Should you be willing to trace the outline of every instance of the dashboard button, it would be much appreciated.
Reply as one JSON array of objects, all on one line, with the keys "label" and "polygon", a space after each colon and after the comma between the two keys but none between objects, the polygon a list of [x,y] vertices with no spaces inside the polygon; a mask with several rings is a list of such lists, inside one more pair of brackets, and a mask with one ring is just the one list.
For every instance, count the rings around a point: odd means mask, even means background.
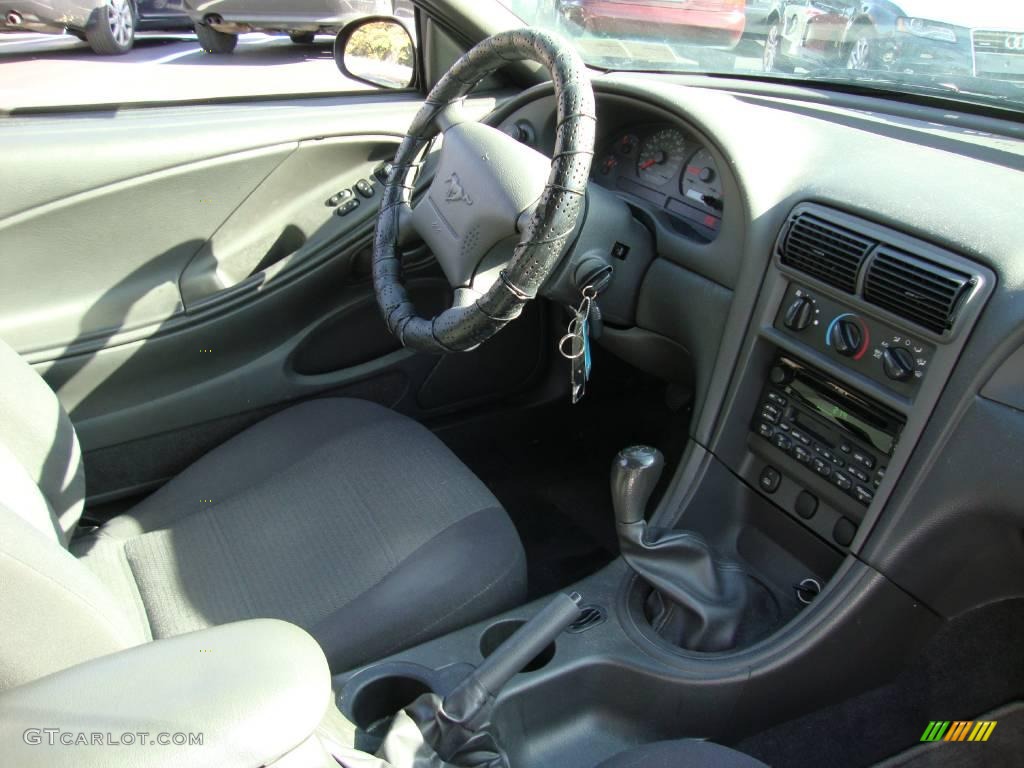
[{"label": "dashboard button", "polygon": [[773,424],[777,423],[779,419],[779,414],[778,409],[764,407],[761,411],[760,415],[762,419]]},{"label": "dashboard button", "polygon": [[787,436],[780,434],[776,434],[772,441],[776,447],[784,451],[788,451],[791,447],[792,443]]},{"label": "dashboard button", "polygon": [[851,465],[847,471],[852,475],[859,480],[864,483],[869,482],[869,477],[864,471],[857,467]]},{"label": "dashboard button", "polygon": [[842,517],[835,524],[832,532],[833,540],[842,547],[847,547],[852,543],[858,527],[848,518]]},{"label": "dashboard button", "polygon": [[803,519],[808,520],[812,518],[816,513],[818,506],[818,499],[812,494],[806,491],[802,491],[798,496],[795,503],[795,511]]},{"label": "dashboard button", "polygon": [[788,402],[787,398],[780,394],[776,392],[772,391],[767,393],[767,399],[773,403],[779,406],[785,406]]},{"label": "dashboard button", "polygon": [[800,445],[793,447],[792,454],[797,461],[804,464],[810,464],[812,457],[811,453]]},{"label": "dashboard button", "polygon": [[828,477],[832,471],[832,466],[821,458],[814,458],[812,464],[815,472],[823,477]]},{"label": "dashboard button", "polygon": [[842,472],[837,471],[832,474],[832,481],[840,490],[849,491],[853,486],[852,480]]},{"label": "dashboard button", "polygon": [[855,450],[852,455],[853,459],[869,470],[873,468],[875,464],[875,460],[874,457],[859,450]]},{"label": "dashboard button", "polygon": [[768,439],[771,439],[774,433],[774,429],[769,423],[765,422],[760,422],[758,426],[758,433],[762,436]]},{"label": "dashboard button", "polygon": [[790,434],[792,438],[800,442],[805,445],[810,445],[810,438],[801,432],[795,429],[791,429]]},{"label": "dashboard button", "polygon": [[767,466],[761,471],[758,482],[761,489],[768,493],[774,493],[777,489],[781,481],[781,474],[773,467]]},{"label": "dashboard button", "polygon": [[855,495],[858,501],[865,505],[870,504],[874,497],[874,493],[870,490],[862,486],[858,486],[855,490]]}]

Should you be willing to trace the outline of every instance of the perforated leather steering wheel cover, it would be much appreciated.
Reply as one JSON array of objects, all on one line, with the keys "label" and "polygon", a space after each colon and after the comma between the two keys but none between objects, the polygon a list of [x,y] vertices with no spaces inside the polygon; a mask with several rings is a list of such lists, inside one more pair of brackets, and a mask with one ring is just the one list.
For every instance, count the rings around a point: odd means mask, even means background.
[{"label": "perforated leather steering wheel cover", "polygon": [[[375,234],[373,257],[373,279],[377,299],[388,327],[406,347],[437,353],[468,350],[487,340],[520,314],[525,303],[533,298],[560,258],[580,214],[593,156],[596,119],[593,93],[584,63],[573,47],[561,38],[542,30],[527,28],[498,34],[481,42],[459,59],[431,91],[400,145],[386,182]],[[437,116],[448,107],[464,98],[480,80],[508,63],[530,59],[546,67],[554,83],[557,108],[556,142],[548,182],[501,278],[480,298],[467,306],[453,306],[431,320],[418,316],[402,282],[401,257],[398,244],[400,218],[409,212],[415,163],[430,140],[438,134]]]}]

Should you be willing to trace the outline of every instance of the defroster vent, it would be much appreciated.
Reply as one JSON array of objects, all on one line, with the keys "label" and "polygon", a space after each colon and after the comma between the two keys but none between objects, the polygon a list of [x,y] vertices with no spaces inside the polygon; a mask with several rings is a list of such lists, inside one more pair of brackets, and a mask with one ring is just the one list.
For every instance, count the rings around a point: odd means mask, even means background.
[{"label": "defroster vent", "polygon": [[967,274],[942,267],[929,261],[889,248],[880,248],[869,266],[864,285],[864,297],[867,301],[937,333],[942,333],[951,329],[960,305],[974,284],[974,278]]},{"label": "defroster vent", "polygon": [[866,257],[876,242],[810,213],[799,213],[793,221],[781,246],[781,262],[846,292],[852,293],[856,290],[858,272]]}]

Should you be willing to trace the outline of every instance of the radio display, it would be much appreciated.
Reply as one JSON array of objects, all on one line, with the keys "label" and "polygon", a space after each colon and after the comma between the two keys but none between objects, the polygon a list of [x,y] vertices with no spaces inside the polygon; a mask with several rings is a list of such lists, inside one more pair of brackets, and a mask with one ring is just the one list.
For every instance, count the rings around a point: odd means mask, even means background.
[{"label": "radio display", "polygon": [[[886,429],[889,425],[874,415],[857,408],[855,403],[837,403],[798,376],[789,386],[790,391],[815,412],[822,419],[843,431],[850,433],[868,443],[886,455],[891,455],[895,439]],[[806,428],[813,432],[813,425],[802,424]],[[798,422],[803,414],[797,414]]]}]

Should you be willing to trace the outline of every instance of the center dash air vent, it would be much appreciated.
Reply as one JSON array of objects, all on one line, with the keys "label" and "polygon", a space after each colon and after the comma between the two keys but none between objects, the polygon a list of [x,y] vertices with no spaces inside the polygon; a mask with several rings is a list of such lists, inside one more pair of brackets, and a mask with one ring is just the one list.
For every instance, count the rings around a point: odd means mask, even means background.
[{"label": "center dash air vent", "polygon": [[781,247],[781,262],[846,292],[853,293],[856,288],[858,272],[868,253],[874,247],[875,242],[809,213],[800,213],[793,221]]},{"label": "center dash air vent", "polygon": [[889,248],[880,248],[868,269],[865,281],[864,296],[867,301],[937,333],[943,333],[951,328],[960,305],[974,284],[974,279],[968,275]]}]

